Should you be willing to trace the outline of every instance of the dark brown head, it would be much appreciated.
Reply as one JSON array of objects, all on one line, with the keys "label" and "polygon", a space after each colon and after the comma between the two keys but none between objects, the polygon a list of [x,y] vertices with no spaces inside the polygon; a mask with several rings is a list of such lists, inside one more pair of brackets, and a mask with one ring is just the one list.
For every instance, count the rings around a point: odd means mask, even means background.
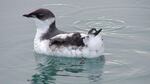
[{"label": "dark brown head", "polygon": [[34,11],[28,14],[24,14],[23,16],[29,18],[36,18],[43,21],[51,18],[55,18],[55,16],[50,10],[41,8],[39,9]]}]

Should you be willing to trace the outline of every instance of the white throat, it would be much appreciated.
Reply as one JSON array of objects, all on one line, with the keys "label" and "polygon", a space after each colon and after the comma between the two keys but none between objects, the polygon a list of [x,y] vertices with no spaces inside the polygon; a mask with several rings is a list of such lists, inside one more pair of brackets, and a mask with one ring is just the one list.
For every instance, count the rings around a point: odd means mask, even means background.
[{"label": "white throat", "polygon": [[35,40],[40,39],[41,36],[48,31],[49,27],[55,20],[55,18],[51,18],[43,21],[35,18],[35,20],[34,18],[37,29],[35,39],[37,39]]},{"label": "white throat", "polygon": [[49,25],[53,23],[55,20],[55,18],[50,18],[46,20],[43,21],[36,18],[35,19],[34,18],[37,29],[41,29],[42,27],[42,29],[47,28],[49,28]]},{"label": "white throat", "polygon": [[34,40],[34,50],[38,52],[45,53],[46,53],[46,52],[48,48],[49,40],[41,40],[41,36],[48,31],[49,27],[55,20],[55,18],[51,18],[49,19],[48,19],[44,21],[38,20],[39,19],[34,19],[36,24],[37,29],[36,34]]}]

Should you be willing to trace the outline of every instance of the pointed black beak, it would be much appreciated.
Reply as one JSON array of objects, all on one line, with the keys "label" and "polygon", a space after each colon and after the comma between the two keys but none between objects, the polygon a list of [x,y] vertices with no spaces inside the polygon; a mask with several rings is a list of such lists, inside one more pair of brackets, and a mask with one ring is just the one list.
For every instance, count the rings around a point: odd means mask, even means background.
[{"label": "pointed black beak", "polygon": [[34,16],[31,14],[24,14],[23,16],[28,18],[32,18]]}]

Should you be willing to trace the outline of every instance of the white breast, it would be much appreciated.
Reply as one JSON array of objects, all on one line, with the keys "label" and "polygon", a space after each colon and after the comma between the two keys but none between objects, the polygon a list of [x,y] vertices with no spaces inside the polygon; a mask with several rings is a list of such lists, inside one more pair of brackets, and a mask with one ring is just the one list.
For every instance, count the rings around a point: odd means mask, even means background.
[{"label": "white breast", "polygon": [[47,54],[48,56],[49,48],[49,40],[37,41],[39,40],[34,40],[34,48],[35,52],[37,52],[43,54]]}]

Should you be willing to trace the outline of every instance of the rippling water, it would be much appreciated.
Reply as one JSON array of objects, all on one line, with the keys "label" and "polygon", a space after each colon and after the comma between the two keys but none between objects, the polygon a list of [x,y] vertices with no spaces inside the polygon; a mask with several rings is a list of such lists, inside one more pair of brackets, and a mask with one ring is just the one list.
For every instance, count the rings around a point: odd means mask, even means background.
[{"label": "rippling water", "polygon": [[[150,80],[150,60],[150,42],[149,44],[150,38],[150,1],[146,0],[136,1],[138,0],[114,0],[110,1],[100,0],[82,0],[78,2],[74,0],[57,0],[59,1],[53,0],[49,1],[39,0],[37,1],[33,0],[29,0],[23,1],[15,0],[14,2],[8,3],[10,1],[6,0],[4,1],[0,1],[0,7],[1,11],[0,16],[0,36],[1,40],[0,43],[0,52],[1,56],[0,65],[0,82],[4,84],[120,84],[149,84]],[[103,28],[103,36],[105,47],[105,51],[104,56],[99,57],[91,59],[77,58],[54,57],[38,55],[33,52],[33,40],[35,32],[35,26],[32,21],[25,19],[21,15],[38,8],[47,8],[51,10],[56,14],[57,22],[57,26],[61,29],[67,31],[78,31],[87,32],[91,28]]]}]

